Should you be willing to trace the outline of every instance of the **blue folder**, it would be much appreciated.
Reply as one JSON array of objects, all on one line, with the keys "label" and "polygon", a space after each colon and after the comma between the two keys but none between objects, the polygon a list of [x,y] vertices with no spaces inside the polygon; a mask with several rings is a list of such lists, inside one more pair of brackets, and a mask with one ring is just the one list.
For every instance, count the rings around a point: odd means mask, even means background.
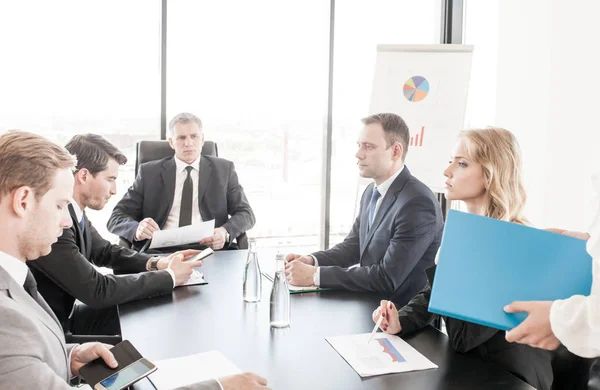
[{"label": "blue folder", "polygon": [[592,258],[586,251],[586,241],[538,229],[450,209],[445,226],[429,306],[430,312],[504,330],[512,329],[525,319],[526,313],[507,314],[503,310],[504,306],[514,301],[549,300],[564,299],[576,294],[589,296],[592,283]]}]

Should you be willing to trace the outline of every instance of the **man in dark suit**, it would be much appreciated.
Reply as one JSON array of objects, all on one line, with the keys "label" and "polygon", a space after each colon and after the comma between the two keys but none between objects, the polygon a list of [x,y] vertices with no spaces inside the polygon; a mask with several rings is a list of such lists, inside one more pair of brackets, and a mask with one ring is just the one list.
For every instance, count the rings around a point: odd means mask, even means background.
[{"label": "man in dark suit", "polygon": [[[35,134],[13,131],[0,136],[0,221],[0,277],[0,389],[29,389],[70,390],[69,381],[73,376],[78,376],[82,366],[100,357],[109,367],[114,368],[119,364],[110,350],[111,346],[96,342],[80,344],[66,344],[60,324],[38,290],[35,279],[25,264],[34,260],[41,261],[51,251],[51,244],[74,223],[66,210],[73,193],[74,180],[72,170],[76,160],[63,148]],[[245,373],[201,382],[180,388],[190,390],[268,389],[266,380],[251,373]],[[69,268],[64,268],[62,272],[69,272]]]},{"label": "man in dark suit", "polygon": [[215,157],[201,156],[200,152],[204,143],[201,120],[193,114],[181,113],[174,117],[169,124],[169,144],[175,151],[175,156],[142,164],[139,169],[138,175],[132,187],[115,208],[107,224],[109,231],[130,241],[139,251],[157,230],[176,228],[214,219],[216,228],[212,237],[205,238],[198,243],[202,246],[208,246],[215,250],[235,247],[232,243],[234,238],[238,237],[254,226],[255,220],[254,214],[239,182],[233,163],[227,160]]},{"label": "man in dark suit", "polygon": [[363,118],[364,127],[359,137],[357,156],[360,175],[374,181],[364,192],[361,201],[360,212],[351,231],[343,242],[327,250],[314,253],[308,256],[289,254],[287,258],[286,275],[291,284],[301,286],[313,285],[355,291],[381,292],[402,306],[424,287],[427,281],[424,270],[432,265],[441,241],[443,226],[443,220],[440,205],[431,190],[413,176],[404,164],[409,140],[409,130],[403,119],[396,114],[382,113]]},{"label": "man in dark suit", "polygon": [[[52,246],[52,252],[35,262],[28,263],[38,283],[38,288],[56,315],[65,330],[73,334],[92,335],[112,335],[120,333],[115,305],[133,300],[161,294],[170,294],[175,285],[183,284],[191,276],[192,268],[202,263],[182,263],[182,260],[198,252],[190,251],[167,258],[154,257],[115,245],[102,238],[83,212],[87,207],[98,210],[102,209],[110,197],[115,194],[119,165],[125,164],[127,159],[117,148],[98,135],[87,134],[74,136],[65,148],[78,159],[74,175],[73,200],[67,208],[73,223]],[[133,275],[103,275],[91,264],[111,268],[117,273]],[[76,299],[80,300],[84,305],[74,305]]]}]

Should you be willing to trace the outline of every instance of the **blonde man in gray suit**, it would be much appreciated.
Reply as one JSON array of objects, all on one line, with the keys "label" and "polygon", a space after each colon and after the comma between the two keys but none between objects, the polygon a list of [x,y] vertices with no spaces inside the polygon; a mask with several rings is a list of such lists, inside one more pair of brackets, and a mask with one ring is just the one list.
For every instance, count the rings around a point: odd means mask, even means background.
[{"label": "blonde man in gray suit", "polygon": [[[77,376],[82,366],[100,356],[112,368],[118,366],[110,350],[111,346],[99,343],[73,344],[66,345],[60,324],[42,297],[38,294],[35,280],[24,262],[50,254],[51,246],[72,223],[67,207],[72,198],[75,158],[64,149],[40,136],[24,132],[12,131],[0,136],[0,347],[0,389],[69,389],[68,380],[73,376]],[[251,374],[243,374],[205,382],[186,388],[191,389],[238,389],[265,388],[266,381]]]}]

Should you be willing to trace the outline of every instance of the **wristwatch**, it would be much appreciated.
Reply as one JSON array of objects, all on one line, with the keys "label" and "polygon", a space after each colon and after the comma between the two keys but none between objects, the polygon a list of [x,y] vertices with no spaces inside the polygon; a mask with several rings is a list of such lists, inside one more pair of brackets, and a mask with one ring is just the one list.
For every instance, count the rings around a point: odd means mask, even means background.
[{"label": "wristwatch", "polygon": [[158,267],[157,266],[160,259],[160,257],[152,257],[150,261],[150,271],[157,271],[158,269]]}]

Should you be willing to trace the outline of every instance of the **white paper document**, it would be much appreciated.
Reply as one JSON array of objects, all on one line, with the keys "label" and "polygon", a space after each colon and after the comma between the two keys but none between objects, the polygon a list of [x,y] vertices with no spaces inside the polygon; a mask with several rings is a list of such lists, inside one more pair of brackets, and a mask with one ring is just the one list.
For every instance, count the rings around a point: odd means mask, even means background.
[{"label": "white paper document", "polygon": [[217,351],[203,353],[176,358],[152,362],[159,368],[153,373],[149,377],[157,390],[169,390],[207,380],[241,373],[242,372],[228,359],[224,355]]},{"label": "white paper document", "polygon": [[439,367],[433,363],[398,336],[378,332],[369,344],[370,333],[356,335],[332,337],[326,339],[330,344],[350,365],[361,377],[365,377],[377,375],[423,370]]},{"label": "white paper document", "polygon": [[192,274],[188,280],[183,284],[175,287],[178,287],[196,285],[208,284],[204,278],[202,273],[195,269],[193,271],[192,269]]},{"label": "white paper document", "polygon": [[204,238],[212,236],[214,233],[215,220],[213,220],[201,222],[201,223],[178,228],[156,231],[153,235],[149,249],[183,245],[197,243]]}]

